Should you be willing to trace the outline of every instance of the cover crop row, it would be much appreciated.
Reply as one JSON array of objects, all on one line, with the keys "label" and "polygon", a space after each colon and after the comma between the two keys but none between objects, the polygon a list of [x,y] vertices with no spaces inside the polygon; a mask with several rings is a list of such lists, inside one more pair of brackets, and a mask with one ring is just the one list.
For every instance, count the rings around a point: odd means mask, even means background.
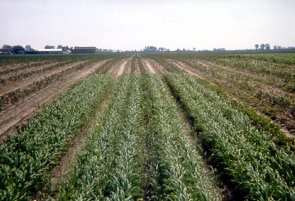
[{"label": "cover crop row", "polygon": [[140,180],[141,172],[141,145],[139,132],[140,104],[140,94],[138,81],[138,77],[131,75],[124,75],[117,80],[110,105],[104,116],[96,121],[96,127],[86,141],[82,149],[75,159],[67,179],[61,184],[59,199],[64,200],[126,200],[135,199],[141,196]]},{"label": "cover crop row", "polygon": [[58,199],[63,200],[175,200],[221,200],[221,195],[213,180],[203,164],[202,158],[197,152],[194,143],[190,143],[188,137],[191,130],[185,126],[186,123],[168,89],[158,76],[152,75],[135,76],[131,75],[122,75],[117,82],[109,108],[104,116],[96,122],[96,127],[88,138],[80,153],[76,156],[69,174],[60,187]]},{"label": "cover crop row", "polygon": [[295,176],[295,164],[294,155],[288,154],[289,152],[277,147],[268,133],[257,129],[252,125],[249,117],[238,109],[234,107],[231,103],[214,91],[209,88],[204,81],[186,74],[169,74],[166,79],[170,86],[179,97],[181,102],[187,110],[190,116],[195,119],[195,126],[198,131],[198,136],[206,150],[210,153],[211,163],[220,170],[223,176],[235,190],[236,195],[242,196],[239,199],[262,200],[290,200],[294,199],[295,193],[295,184],[294,180]]},{"label": "cover crop row", "polygon": [[49,175],[50,168],[57,163],[62,155],[67,149],[76,132],[81,128],[87,119],[88,115],[96,104],[102,100],[104,90],[110,81],[109,77],[102,75],[94,74],[79,81],[69,90],[53,101],[50,105],[45,108],[34,118],[29,122],[23,132],[11,136],[5,143],[0,146],[0,200],[26,200],[34,192],[38,191],[47,180]]},{"label": "cover crop row", "polygon": [[160,78],[159,76],[151,75],[144,75],[142,84],[144,95],[144,112],[147,125],[145,134],[146,150],[148,157],[146,158],[147,168],[147,179],[149,183],[148,191],[146,196],[147,200],[169,200],[186,201],[191,200],[207,201],[220,200],[221,196],[217,187],[210,175],[207,171],[201,156],[197,151],[194,143],[189,137],[191,131],[170,93],[168,88]]}]

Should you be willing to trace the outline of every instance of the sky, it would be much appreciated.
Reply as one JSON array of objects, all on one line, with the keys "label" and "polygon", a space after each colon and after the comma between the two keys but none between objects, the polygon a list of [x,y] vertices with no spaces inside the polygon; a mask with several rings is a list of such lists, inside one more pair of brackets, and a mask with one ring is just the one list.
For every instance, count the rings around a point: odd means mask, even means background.
[{"label": "sky", "polygon": [[98,48],[120,50],[139,50],[147,46],[165,47],[171,50],[179,48],[191,49],[195,48],[198,50],[218,48],[235,49],[253,49],[255,43],[269,43],[270,45],[295,46],[295,0],[0,0],[0,44],[19,45],[25,46],[29,44],[36,49],[42,48],[46,45],[93,46]]}]

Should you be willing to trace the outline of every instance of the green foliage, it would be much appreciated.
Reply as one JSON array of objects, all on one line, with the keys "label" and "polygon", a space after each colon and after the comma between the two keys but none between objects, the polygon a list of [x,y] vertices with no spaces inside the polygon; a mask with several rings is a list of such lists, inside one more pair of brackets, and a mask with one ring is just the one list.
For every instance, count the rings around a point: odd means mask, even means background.
[{"label": "green foliage", "polygon": [[[73,66],[75,67],[65,69],[59,72],[43,78],[44,79],[38,80],[37,80],[29,84],[24,88],[19,88],[15,90],[9,92],[5,94],[0,97],[0,101],[1,105],[0,110],[1,112],[4,108],[4,107],[10,104],[14,104],[15,103],[21,99],[51,84],[55,81],[57,81],[63,76],[69,73],[88,67],[96,61],[93,60],[89,60],[91,61],[84,61],[86,62]],[[66,65],[66,63],[62,64],[61,65],[61,66]],[[21,79],[21,76],[17,78]]]},{"label": "green foliage", "polygon": [[31,193],[39,190],[47,181],[49,175],[49,171],[52,166],[58,162],[62,155],[67,149],[75,134],[87,119],[87,116],[95,103],[101,99],[100,96],[110,80],[110,78],[102,75],[95,74],[77,82],[72,88],[52,102],[50,105],[45,108],[34,118],[30,120],[23,132],[14,134],[3,144],[0,147],[0,200],[26,200]]},{"label": "green foliage", "polygon": [[144,101],[143,105],[144,109],[145,119],[147,123],[145,133],[146,149],[148,154],[147,161],[147,168],[149,184],[147,190],[146,199],[151,200],[219,200],[220,196],[216,190],[214,185],[210,179],[203,165],[202,158],[196,150],[193,142],[190,143],[188,138],[190,134],[190,130],[186,130],[185,126],[186,122],[181,115],[175,102],[170,94],[168,89],[158,76],[148,74],[143,76],[143,80],[142,84]]},{"label": "green foliage", "polygon": [[68,177],[62,184],[60,188],[60,200],[92,200],[96,199],[101,200],[135,200],[141,197],[142,192],[140,186],[141,165],[142,161],[140,153],[142,149],[140,139],[139,128],[140,108],[140,94],[138,80],[136,76],[123,75],[116,83],[115,87],[110,105],[106,113],[102,119],[98,119],[96,124],[97,126],[86,141],[84,148],[80,152],[75,159]]},{"label": "green foliage", "polygon": [[186,108],[189,113],[196,121],[195,125],[198,130],[198,136],[202,143],[204,148],[208,151],[211,159],[211,163],[216,167],[234,189],[234,193],[242,199],[257,200],[291,200],[294,195],[295,161],[294,157],[288,150],[280,149],[276,146],[272,139],[272,135],[265,131],[256,129],[252,124],[251,118],[246,114],[227,100],[211,89],[201,80],[189,75],[181,74],[169,74],[166,78],[168,83],[179,97],[182,103]]}]

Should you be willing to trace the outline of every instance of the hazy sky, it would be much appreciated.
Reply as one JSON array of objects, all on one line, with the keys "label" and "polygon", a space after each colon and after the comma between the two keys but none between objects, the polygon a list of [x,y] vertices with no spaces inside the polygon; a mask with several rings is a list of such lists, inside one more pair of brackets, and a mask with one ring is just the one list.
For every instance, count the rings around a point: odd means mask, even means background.
[{"label": "hazy sky", "polygon": [[161,46],[172,49],[183,48],[209,49],[223,47],[231,49],[253,48],[255,43],[270,43],[270,45],[295,46],[295,0],[0,0],[0,44],[23,45],[29,44],[34,48],[42,48],[48,44],[55,46],[59,44],[73,46],[95,46],[99,48],[106,48],[126,50],[141,49],[148,45]]}]

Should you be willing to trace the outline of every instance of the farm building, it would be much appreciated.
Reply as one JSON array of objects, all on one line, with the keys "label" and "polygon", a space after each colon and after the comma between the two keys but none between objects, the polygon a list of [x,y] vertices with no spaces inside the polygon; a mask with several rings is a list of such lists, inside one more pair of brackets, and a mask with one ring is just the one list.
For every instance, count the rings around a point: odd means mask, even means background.
[{"label": "farm building", "polygon": [[0,49],[0,55],[8,55],[12,54],[11,50],[9,49]]},{"label": "farm building", "polygon": [[39,54],[62,54],[63,53],[62,49],[38,49],[37,52]]},{"label": "farm building", "polygon": [[84,54],[82,53],[87,54],[91,54],[96,52],[96,47],[74,47],[74,50],[73,48],[72,53],[77,54]]}]

